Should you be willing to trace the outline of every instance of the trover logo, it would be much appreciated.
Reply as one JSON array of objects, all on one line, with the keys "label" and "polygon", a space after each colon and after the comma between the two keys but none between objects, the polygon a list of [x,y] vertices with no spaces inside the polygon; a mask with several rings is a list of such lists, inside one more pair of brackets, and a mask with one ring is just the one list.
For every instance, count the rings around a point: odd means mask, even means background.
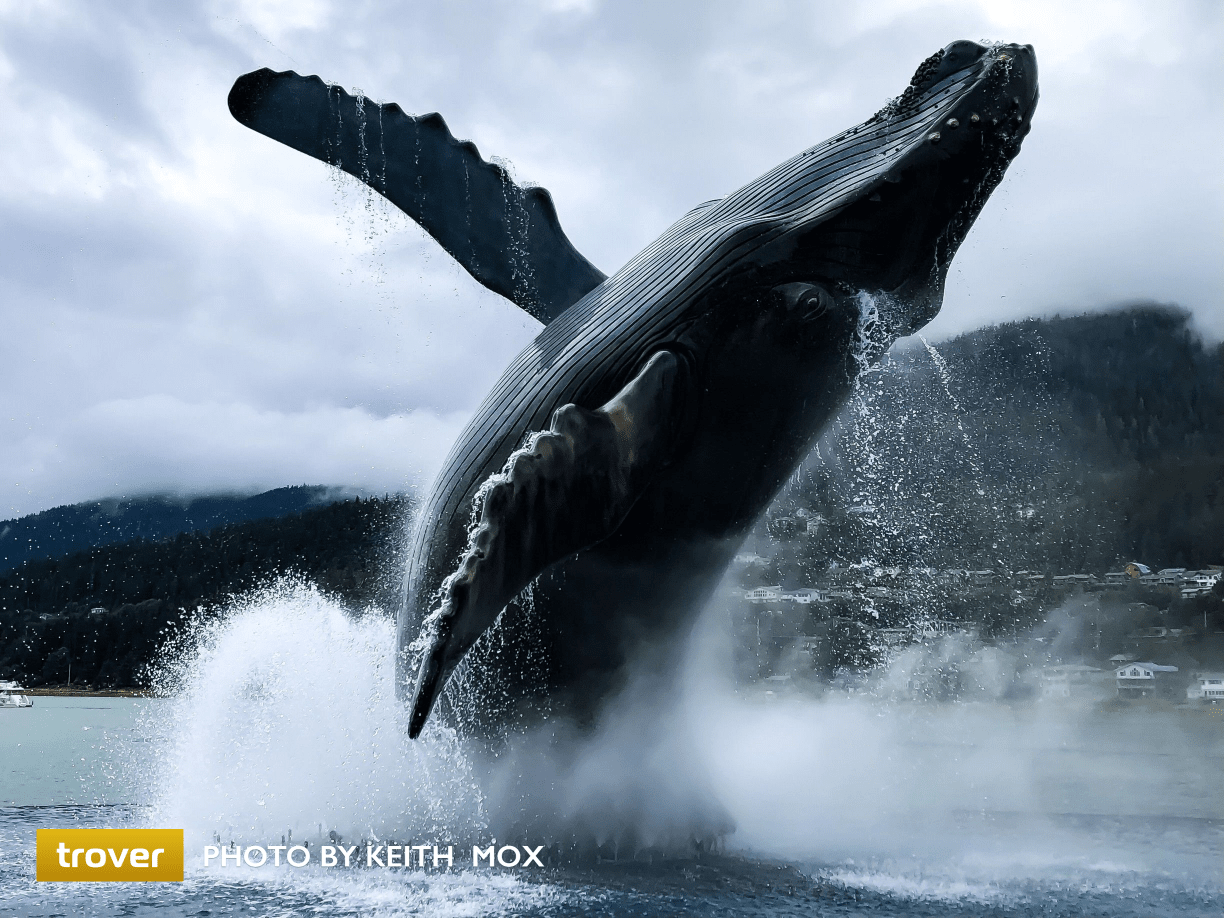
[{"label": "trover logo", "polygon": [[100,881],[123,882],[142,881],[179,882],[183,880],[184,858],[183,829],[99,829],[41,830],[37,830],[36,879],[41,882],[61,882]]}]

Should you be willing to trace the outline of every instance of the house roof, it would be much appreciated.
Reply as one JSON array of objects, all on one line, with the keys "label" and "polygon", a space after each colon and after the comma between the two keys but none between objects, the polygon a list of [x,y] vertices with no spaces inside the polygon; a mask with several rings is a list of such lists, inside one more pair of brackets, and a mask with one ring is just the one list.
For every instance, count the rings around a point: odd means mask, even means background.
[{"label": "house roof", "polygon": [[1149,662],[1134,661],[1117,667],[1118,671],[1134,667],[1138,667],[1150,670],[1154,672],[1177,672],[1179,667],[1156,664]]}]

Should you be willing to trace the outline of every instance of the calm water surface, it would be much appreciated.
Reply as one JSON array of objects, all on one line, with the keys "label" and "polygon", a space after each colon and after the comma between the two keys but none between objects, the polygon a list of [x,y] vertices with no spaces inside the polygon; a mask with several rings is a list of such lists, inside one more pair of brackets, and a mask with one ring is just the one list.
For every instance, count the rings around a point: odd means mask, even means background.
[{"label": "calm water surface", "polygon": [[138,728],[141,715],[151,706],[165,703],[157,699],[94,697],[43,697],[35,697],[32,709],[0,709],[0,806],[56,806],[70,804],[129,804],[138,802],[136,780],[128,771],[117,767],[115,751],[147,741]]},{"label": "calm water surface", "polygon": [[[38,828],[141,826],[156,818],[141,756],[154,756],[168,728],[157,707],[171,703],[154,699],[38,698],[30,711],[0,711],[0,914],[7,916],[378,916],[587,915],[934,916],[1219,916],[1223,913],[1224,825],[1218,736],[1210,724],[1163,715],[1149,722],[1099,718],[1071,744],[1057,742],[1040,756],[1045,765],[1032,779],[1059,812],[1038,815],[1002,809],[915,811],[916,824],[893,823],[891,831],[905,843],[867,832],[858,837],[844,825],[806,826],[813,839],[808,856],[763,856],[753,851],[769,840],[748,820],[727,854],[650,863],[606,863],[589,869],[522,872],[461,869],[437,874],[416,870],[204,869],[188,844],[188,872],[184,884],[35,884],[34,835]],[[951,742],[939,732],[939,712],[907,716],[904,746],[921,776],[926,761],[954,769],[976,746],[973,734]],[[1116,816],[1099,810],[1117,796],[1117,782],[1128,785],[1135,811]],[[1201,755],[1188,756],[1174,741],[1189,730]],[[776,806],[764,781],[752,807]],[[1160,792],[1139,800],[1146,773]],[[781,835],[799,830],[784,820],[773,823]],[[981,743],[996,715],[976,727]]]}]

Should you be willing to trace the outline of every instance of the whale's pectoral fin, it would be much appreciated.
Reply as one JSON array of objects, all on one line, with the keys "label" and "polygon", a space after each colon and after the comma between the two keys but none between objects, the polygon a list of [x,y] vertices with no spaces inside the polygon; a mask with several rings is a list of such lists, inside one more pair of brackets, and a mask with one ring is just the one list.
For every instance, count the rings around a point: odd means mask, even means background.
[{"label": "whale's pectoral fin", "polygon": [[239,77],[228,96],[229,110],[240,123],[279,142],[346,171],[379,192],[418,223],[479,282],[512,301],[546,324],[606,278],[571,245],[561,228],[550,194],[540,187],[523,188],[513,182],[501,164],[485,162],[473,144],[456,140],[438,113],[413,117],[394,104],[383,105],[324,83],[320,78],[263,69]]},{"label": "whale's pectoral fin", "polygon": [[555,412],[548,431],[533,434],[525,446],[511,456],[502,472],[485,481],[481,517],[457,571],[443,583],[440,604],[424,623],[418,646],[424,653],[412,697],[410,736],[417,737],[453,668],[508,604],[546,567],[608,537],[618,527],[659,468],[667,462],[675,445],[676,417],[683,408],[684,369],[681,360],[669,351],[655,354],[636,377],[605,405],[593,412],[569,403]]}]

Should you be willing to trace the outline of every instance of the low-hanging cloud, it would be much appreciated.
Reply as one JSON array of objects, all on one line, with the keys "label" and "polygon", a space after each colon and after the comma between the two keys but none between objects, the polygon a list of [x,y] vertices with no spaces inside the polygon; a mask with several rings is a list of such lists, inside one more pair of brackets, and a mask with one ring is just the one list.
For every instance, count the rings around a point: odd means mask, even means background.
[{"label": "low-hanging cloud", "polygon": [[323,481],[371,492],[395,493],[423,486],[441,464],[444,451],[466,419],[462,414],[439,415],[423,410],[378,417],[362,407],[326,407],[290,412],[259,409],[243,403],[185,402],[164,394],[139,398],[107,401],[92,405],[58,429],[24,437],[0,450],[0,465],[17,494],[9,496],[15,502],[55,480],[69,483],[66,500],[85,500],[100,494],[221,492],[228,493]]},{"label": "low-hanging cloud", "polygon": [[[327,168],[239,126],[224,105],[235,76],[262,66],[316,74],[416,112],[441,111],[454,132],[553,193],[563,225],[578,249],[611,272],[690,207],[736,188],[789,155],[863,119],[903,88],[918,61],[956,37],[1033,42],[1040,62],[1042,97],[1025,149],[984,211],[952,268],[944,310],[929,329],[934,337],[1024,315],[1086,310],[1136,298],[1181,303],[1210,337],[1224,335],[1219,248],[1223,192],[1214,172],[1224,125],[1213,91],[1221,82],[1221,21],[1212,2],[1014,5],[987,2],[702,4],[458,3],[416,7],[229,1],[149,6],[65,1],[0,7],[0,115],[7,127],[0,163],[13,180],[0,190],[0,463],[10,471],[3,515],[31,512],[106,489],[201,491],[224,479],[247,490],[325,473],[349,483],[362,471],[301,458],[315,450],[323,420],[359,408],[384,421],[363,427],[370,452],[401,457],[398,480],[410,478],[450,443],[405,445],[394,418],[466,416],[538,325],[479,286],[408,220]],[[217,454],[225,476],[161,448],[162,428],[129,425],[123,465],[111,466],[114,445],[90,420],[112,403],[154,404],[160,399],[286,418],[280,462],[258,437]],[[39,444],[71,444],[83,458],[38,464]],[[455,424],[439,423],[430,434],[449,439]]]}]

